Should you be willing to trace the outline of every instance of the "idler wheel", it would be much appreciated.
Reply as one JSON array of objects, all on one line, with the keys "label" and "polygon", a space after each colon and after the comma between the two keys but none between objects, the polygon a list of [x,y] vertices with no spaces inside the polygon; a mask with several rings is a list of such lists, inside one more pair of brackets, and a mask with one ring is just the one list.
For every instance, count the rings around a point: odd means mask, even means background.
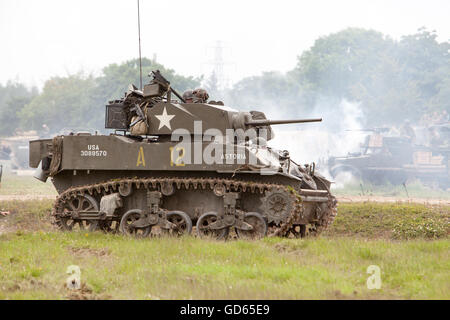
[{"label": "idler wheel", "polygon": [[173,235],[174,236],[178,236],[187,235],[191,233],[192,229],[192,221],[190,217],[185,213],[181,211],[171,211],[166,214],[166,218],[169,222],[173,223],[176,227],[173,229],[162,229],[165,234]]},{"label": "idler wheel", "polygon": [[123,215],[120,223],[120,227],[119,227],[121,232],[128,235],[132,235],[136,237],[146,237],[150,234],[152,226],[148,226],[140,228],[136,227],[135,228],[132,224],[140,219],[142,215],[142,210],[138,209],[133,209],[128,211]]},{"label": "idler wheel", "polygon": [[87,220],[77,219],[76,215],[82,211],[99,211],[99,206],[97,201],[92,197],[88,195],[80,196],[70,199],[65,202],[63,210],[63,214],[71,214],[71,216],[63,216],[57,218],[57,223],[62,230],[69,231],[73,231],[77,230],[82,231],[94,231],[98,229],[98,220]]},{"label": "idler wheel", "polygon": [[213,212],[207,212],[200,216],[197,221],[196,226],[197,234],[201,237],[209,237],[214,238],[218,240],[226,239],[229,233],[229,226],[221,229],[211,229],[210,226],[215,223],[218,219],[217,213]]},{"label": "idler wheel", "polygon": [[266,236],[268,227],[266,222],[262,215],[256,212],[245,213],[244,219],[244,223],[245,222],[249,224],[254,228],[251,230],[244,230],[236,228],[236,232],[238,237],[244,239],[260,239]]}]

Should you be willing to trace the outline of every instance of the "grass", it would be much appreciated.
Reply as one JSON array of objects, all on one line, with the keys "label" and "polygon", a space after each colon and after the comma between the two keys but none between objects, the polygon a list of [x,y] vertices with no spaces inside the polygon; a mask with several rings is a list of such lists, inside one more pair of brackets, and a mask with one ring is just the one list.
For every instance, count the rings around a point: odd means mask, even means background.
[{"label": "grass", "polygon": [[381,238],[390,239],[412,239],[417,238],[430,239],[443,238],[448,237],[450,230],[450,206],[430,205],[407,203],[385,203],[366,202],[362,203],[340,203],[338,207],[338,214],[331,228],[324,233],[329,236],[344,236],[359,237],[367,239]]},{"label": "grass", "polygon": [[11,213],[7,218],[4,218],[3,228],[9,231],[49,231],[53,230],[49,217],[54,200],[46,199],[44,200],[28,200],[24,201],[18,200],[0,201],[0,211],[6,211]]},{"label": "grass", "polygon": [[[46,218],[51,206],[51,201],[15,201],[1,202],[0,207],[16,211],[3,221],[9,231],[0,235],[0,299],[238,299],[450,299],[450,274],[448,228],[449,207],[428,206],[413,204],[402,205],[373,203],[341,204],[337,218],[331,229],[320,237],[306,240],[269,238],[259,241],[232,241],[222,242],[198,239],[193,237],[173,238],[137,239],[99,233],[65,233],[52,230]],[[394,230],[399,223],[411,223],[421,219],[438,223],[447,222],[444,232],[432,237],[426,232],[419,232],[413,237],[399,237],[413,240],[397,240]],[[81,268],[82,289],[75,291],[65,288],[66,268],[74,264]],[[381,269],[382,286],[380,290],[369,290],[366,285],[368,265],[378,265]]]},{"label": "grass", "polygon": [[21,176],[6,174],[1,177],[0,195],[21,195],[40,196],[57,195],[57,193],[49,178],[46,183],[44,183],[30,176]]},{"label": "grass", "polygon": [[[272,238],[253,242],[236,241],[222,242],[210,241],[187,237],[179,239],[167,238],[139,240],[113,235],[70,233],[37,233],[0,235],[0,299],[59,299],[72,297],[73,292],[65,288],[66,270],[69,265],[78,265],[81,269],[82,290],[78,298],[149,299],[303,299],[356,298],[449,299],[450,295],[448,240],[395,242],[344,238],[326,238],[302,240]],[[370,290],[365,286],[368,275],[365,271],[369,265],[378,265],[381,269],[382,289]]]}]

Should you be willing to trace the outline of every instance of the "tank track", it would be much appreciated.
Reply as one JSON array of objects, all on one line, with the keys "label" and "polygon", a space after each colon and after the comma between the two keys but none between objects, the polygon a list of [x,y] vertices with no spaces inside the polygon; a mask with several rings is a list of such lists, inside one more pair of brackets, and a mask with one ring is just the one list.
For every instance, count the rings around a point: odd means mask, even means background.
[{"label": "tank track", "polygon": [[312,229],[311,228],[310,233],[313,235],[318,235],[324,231],[330,226],[331,226],[334,221],[334,220],[337,215],[337,202],[334,196],[333,198],[329,201],[327,210],[319,221],[320,222],[316,222]]},{"label": "tank track", "polygon": [[[259,193],[262,195],[267,191],[276,189],[281,190],[290,198],[293,203],[293,209],[287,219],[278,225],[272,226],[269,230],[267,236],[271,237],[275,236],[280,237],[284,237],[289,236],[290,231],[295,227],[294,223],[303,214],[303,204],[301,196],[290,186],[274,184],[215,178],[124,178],[111,180],[106,182],[69,188],[60,194],[55,201],[51,215],[52,217],[52,222],[57,228],[62,229],[61,220],[58,213],[64,208],[65,201],[81,196],[88,195],[92,196],[96,193],[99,195],[105,195],[111,192],[117,192],[126,185],[135,187],[137,189],[143,188],[147,189],[160,190],[163,184],[171,183],[177,190],[184,188],[185,191],[191,188],[194,190],[200,189],[213,191],[215,185],[219,184],[223,184],[228,192],[244,192]],[[337,213],[337,203],[335,197],[329,194],[328,209],[323,214],[320,220],[316,222],[311,233],[317,235],[331,225]]]}]

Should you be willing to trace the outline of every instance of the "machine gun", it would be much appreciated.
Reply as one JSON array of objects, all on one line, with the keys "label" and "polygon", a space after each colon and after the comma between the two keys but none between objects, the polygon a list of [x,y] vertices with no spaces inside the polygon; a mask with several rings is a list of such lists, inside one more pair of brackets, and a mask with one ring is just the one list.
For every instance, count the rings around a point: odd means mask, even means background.
[{"label": "machine gun", "polygon": [[[130,85],[127,92],[125,93],[125,97],[120,100],[110,101],[106,107],[105,128],[108,128],[122,130],[128,130],[140,122],[144,121],[146,127],[148,128],[147,116],[144,109],[146,107],[151,107],[157,103],[166,101],[171,102],[171,92],[175,95],[184,103],[186,102],[178,92],[170,86],[170,82],[158,70],[150,72],[149,76],[153,78],[149,83],[144,86],[143,91],[139,90],[136,86]],[[137,116],[132,122],[131,119],[135,116]]]},{"label": "machine gun", "polygon": [[160,89],[159,91],[167,92],[167,100],[170,101],[170,93],[174,93],[184,104],[186,102],[178,92],[170,86],[170,82],[161,74],[159,70],[155,70],[157,71],[152,71],[151,74],[153,77],[152,83],[144,87],[144,97],[146,92],[146,87],[157,84],[164,88],[163,90]]}]

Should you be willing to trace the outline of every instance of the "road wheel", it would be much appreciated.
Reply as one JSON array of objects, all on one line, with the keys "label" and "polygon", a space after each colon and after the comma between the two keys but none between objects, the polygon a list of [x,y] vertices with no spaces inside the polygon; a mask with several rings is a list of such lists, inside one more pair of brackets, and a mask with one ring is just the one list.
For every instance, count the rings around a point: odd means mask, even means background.
[{"label": "road wheel", "polygon": [[165,234],[176,236],[178,236],[187,235],[191,233],[192,229],[192,221],[189,216],[185,213],[181,211],[171,211],[166,214],[166,219],[170,222],[176,225],[176,229],[163,229]]},{"label": "road wheel", "polygon": [[244,219],[244,223],[245,222],[249,224],[254,228],[251,230],[243,230],[236,228],[236,232],[238,237],[244,239],[260,239],[266,236],[268,227],[267,224],[262,215],[256,212],[245,213]]},{"label": "road wheel", "polygon": [[218,215],[214,212],[207,212],[200,216],[197,222],[196,226],[197,234],[201,237],[209,237],[214,238],[219,240],[226,239],[229,233],[229,227],[221,229],[210,229],[209,226],[218,220]]},{"label": "road wheel", "polygon": [[125,234],[130,235],[137,237],[146,237],[150,234],[152,226],[149,226],[141,228],[134,227],[133,228],[132,223],[140,219],[142,214],[142,210],[138,209],[134,209],[127,211],[122,217],[120,224],[120,231]]}]

